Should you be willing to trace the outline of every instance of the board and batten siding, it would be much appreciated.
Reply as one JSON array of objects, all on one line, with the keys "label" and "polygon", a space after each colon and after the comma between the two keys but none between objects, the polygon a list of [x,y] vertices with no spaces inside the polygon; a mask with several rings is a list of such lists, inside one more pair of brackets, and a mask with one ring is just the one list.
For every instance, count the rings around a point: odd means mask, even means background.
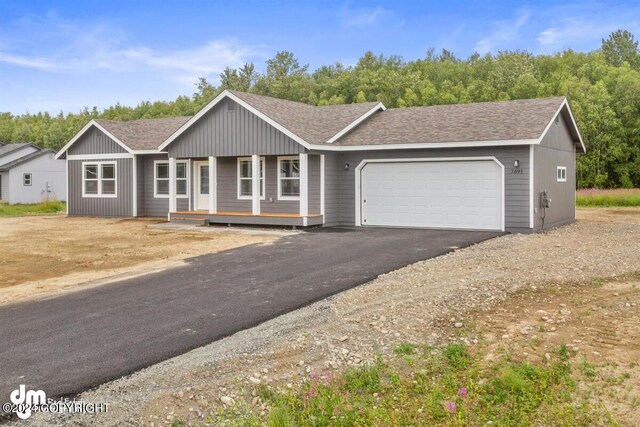
[{"label": "board and batten siding", "polygon": [[214,156],[219,157],[261,155],[278,155],[297,154],[306,151],[303,147],[292,139],[231,99],[226,99],[210,110],[176,139],[167,147],[170,157],[185,158]]},{"label": "board and batten siding", "polygon": [[115,153],[126,153],[127,151],[121,146],[114,141],[97,127],[93,126],[88,130],[68,149],[67,154],[72,155],[79,155]]},{"label": "board and batten siding", "polygon": [[[505,227],[507,231],[516,231],[528,229],[530,205],[529,194],[529,146],[513,146],[511,147],[488,147],[448,149],[396,150],[382,150],[359,152],[349,152],[339,153],[336,157],[337,165],[335,161],[326,162],[329,166],[328,171],[338,174],[338,195],[334,194],[336,190],[334,183],[326,187],[328,212],[327,223],[333,223],[333,211],[336,197],[338,200],[338,224],[351,226],[355,224],[355,203],[361,203],[355,200],[355,169],[363,159],[396,159],[400,161],[407,158],[481,157],[492,156],[504,165],[505,171]],[[519,160],[519,167],[521,171],[513,171],[514,160]],[[325,180],[329,183],[333,178],[327,174]],[[345,168],[345,163],[349,163],[349,169]]]},{"label": "board and batten siding", "polygon": [[[534,229],[540,229],[542,225],[542,217],[544,212],[541,206],[540,193],[544,190],[548,191],[549,196],[552,200],[550,208],[546,209],[545,228],[563,225],[574,221],[575,217],[576,167],[576,151],[574,143],[568,129],[566,119],[559,113],[557,124],[555,120],[539,145],[534,146]],[[566,167],[566,182],[557,182],[557,166]]]},{"label": "board and batten siding", "polygon": [[82,196],[83,173],[82,166],[83,163],[92,162],[89,160],[68,160],[68,181],[69,190],[68,199],[69,215],[85,216],[128,217],[133,215],[132,192],[132,175],[133,169],[132,165],[133,159],[129,158],[123,159],[102,159],[101,157],[100,162],[112,161],[116,163],[116,178],[117,198],[87,197]]}]

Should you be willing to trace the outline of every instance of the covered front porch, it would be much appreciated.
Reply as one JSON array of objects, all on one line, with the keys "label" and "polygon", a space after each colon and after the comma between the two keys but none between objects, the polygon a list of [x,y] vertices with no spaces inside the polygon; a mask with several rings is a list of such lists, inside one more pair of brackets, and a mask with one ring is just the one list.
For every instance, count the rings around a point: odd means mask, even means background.
[{"label": "covered front porch", "polygon": [[324,155],[301,153],[293,155],[257,155],[234,157],[215,157],[184,159],[169,157],[169,221],[211,224],[267,225],[304,227],[324,224]]}]

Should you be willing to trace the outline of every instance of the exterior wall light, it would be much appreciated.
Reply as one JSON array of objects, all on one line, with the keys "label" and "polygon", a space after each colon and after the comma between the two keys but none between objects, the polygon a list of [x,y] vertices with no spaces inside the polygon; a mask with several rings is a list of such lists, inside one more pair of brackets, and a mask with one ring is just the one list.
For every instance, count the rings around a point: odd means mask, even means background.
[{"label": "exterior wall light", "polygon": [[346,169],[344,170],[349,170],[350,168],[350,163],[348,162],[346,162],[344,168]]},{"label": "exterior wall light", "polygon": [[514,163],[514,167],[517,168],[518,168],[520,164],[519,160],[515,160]]}]

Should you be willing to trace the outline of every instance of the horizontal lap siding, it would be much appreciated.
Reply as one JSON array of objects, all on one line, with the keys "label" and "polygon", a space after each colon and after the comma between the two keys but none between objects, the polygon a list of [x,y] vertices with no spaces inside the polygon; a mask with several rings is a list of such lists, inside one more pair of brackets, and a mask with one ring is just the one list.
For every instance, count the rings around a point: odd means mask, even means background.
[{"label": "horizontal lap siding", "polygon": [[[363,152],[347,152],[338,154],[333,173],[337,173],[339,181],[339,223],[345,225],[355,225],[355,169],[363,159],[385,159],[424,158],[461,157],[471,157],[494,156],[505,166],[505,225],[506,229],[525,228],[529,227],[529,146],[515,146],[513,147],[502,147],[447,149],[401,150],[386,150]],[[512,173],[513,164],[516,159],[520,162],[520,167],[524,173],[520,174]],[[349,162],[349,169],[345,169],[345,163]],[[326,193],[330,195],[328,199],[332,199],[331,192]],[[331,217],[331,207],[327,217]]]},{"label": "horizontal lap siding", "polygon": [[238,200],[237,195],[237,158],[217,158],[217,208],[219,212],[252,212],[252,200]]},{"label": "horizontal lap siding", "polygon": [[125,217],[132,216],[133,212],[132,199],[132,165],[133,159],[100,159],[99,162],[110,161],[114,161],[117,165],[117,198],[104,198],[82,197],[82,163],[91,161],[69,160],[68,165],[69,170],[68,174],[69,196],[68,194],[69,211],[69,215],[94,216]]},{"label": "horizontal lap siding", "polygon": [[265,156],[265,171],[266,175],[265,190],[265,200],[261,200],[261,212],[268,213],[299,213],[300,201],[282,200],[278,200],[278,192],[277,188],[278,182],[278,166],[277,157],[273,156]]},{"label": "horizontal lap siding", "polygon": [[320,155],[309,155],[308,158],[309,169],[308,174],[308,210],[309,214],[321,214],[320,187],[321,180],[320,165]]},{"label": "horizontal lap siding", "polygon": [[100,154],[111,153],[126,153],[127,151],[95,126],[94,126],[78,139],[69,149],[67,154],[74,155]]},{"label": "horizontal lap siding", "polygon": [[336,225],[339,221],[339,207],[340,199],[339,170],[341,166],[339,163],[339,156],[334,153],[325,153],[325,225]]},{"label": "horizontal lap siding", "polygon": [[[168,147],[170,157],[185,158],[215,156],[219,157],[238,156],[246,156],[254,154],[265,155],[274,155],[297,154],[305,149],[292,139],[232,100],[228,99],[223,101],[208,112],[174,141]],[[232,110],[228,109],[229,104],[233,106]]]}]

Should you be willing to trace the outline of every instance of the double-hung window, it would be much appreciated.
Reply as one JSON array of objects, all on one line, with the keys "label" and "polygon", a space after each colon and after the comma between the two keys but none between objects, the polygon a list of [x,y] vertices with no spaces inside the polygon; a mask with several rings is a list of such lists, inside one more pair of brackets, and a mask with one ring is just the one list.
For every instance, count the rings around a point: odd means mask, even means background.
[{"label": "double-hung window", "polygon": [[116,162],[86,162],[82,164],[83,179],[82,184],[82,193],[83,197],[117,197],[117,193]]},{"label": "double-hung window", "polygon": [[[238,158],[238,199],[252,199],[252,161],[251,157],[244,157],[242,158]],[[263,201],[265,198],[265,178],[264,180],[265,172],[265,161],[264,157],[260,157],[260,197]]]},{"label": "double-hung window", "polygon": [[[169,197],[169,161],[154,161],[154,197],[159,198]],[[176,197],[180,198],[184,198],[188,197],[188,167],[186,161],[176,161],[176,176],[175,180],[176,188]]]},{"label": "double-hung window", "polygon": [[299,200],[300,196],[300,162],[299,157],[295,156],[291,157],[278,157],[278,168],[279,172],[278,179],[278,200]]},{"label": "double-hung window", "polygon": [[24,173],[23,176],[23,186],[32,186],[32,174],[30,173]]}]

